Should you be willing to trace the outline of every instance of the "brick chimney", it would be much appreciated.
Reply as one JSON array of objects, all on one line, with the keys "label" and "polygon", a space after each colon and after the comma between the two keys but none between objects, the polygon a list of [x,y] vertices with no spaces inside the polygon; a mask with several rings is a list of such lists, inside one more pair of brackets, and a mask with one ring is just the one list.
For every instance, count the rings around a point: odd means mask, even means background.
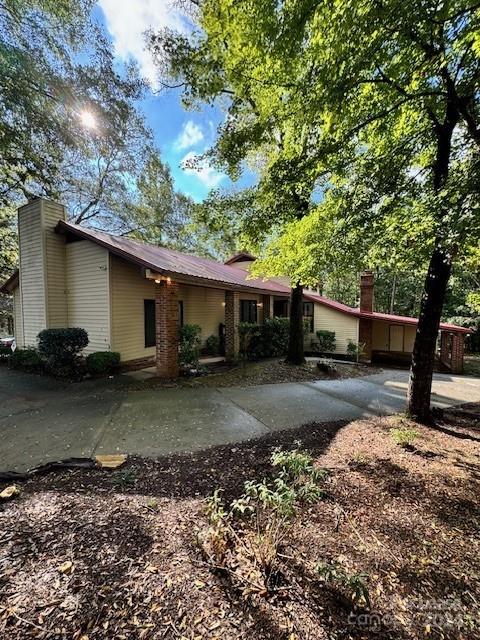
[{"label": "brick chimney", "polygon": [[361,273],[360,280],[360,311],[363,312],[372,313],[374,309],[374,275],[371,270],[367,270]]}]

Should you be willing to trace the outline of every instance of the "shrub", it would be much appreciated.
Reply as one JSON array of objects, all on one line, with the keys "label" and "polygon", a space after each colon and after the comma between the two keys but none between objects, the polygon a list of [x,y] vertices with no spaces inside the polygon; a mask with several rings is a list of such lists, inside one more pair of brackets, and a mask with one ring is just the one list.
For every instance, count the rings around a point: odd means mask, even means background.
[{"label": "shrub", "polygon": [[341,590],[345,590],[353,605],[364,604],[370,609],[371,604],[369,590],[366,582],[370,576],[366,573],[362,572],[350,574],[343,568],[339,562],[331,563],[319,563],[316,568],[319,575],[323,578],[325,582],[341,588]]},{"label": "shrub", "polygon": [[11,368],[30,372],[37,372],[42,370],[43,366],[43,362],[37,350],[33,348],[19,349],[17,348],[13,353],[12,351],[9,360],[9,365]]},{"label": "shrub", "polygon": [[361,343],[357,343],[349,339],[347,347],[347,353],[352,360],[357,361],[365,355],[364,347],[365,345]]},{"label": "shrub", "polygon": [[205,347],[207,354],[212,355],[218,355],[220,351],[220,338],[212,334],[206,339],[205,343]]},{"label": "shrub", "polygon": [[81,328],[60,328],[58,329],[46,329],[41,331],[38,335],[38,350],[40,354],[45,360],[47,370],[54,375],[64,377],[78,377],[80,374],[81,363],[80,358],[80,354],[87,345],[89,341],[87,332]]},{"label": "shrub", "polygon": [[336,345],[335,332],[326,330],[317,330],[316,334],[318,342],[318,350],[321,352],[331,353],[335,351]]},{"label": "shrub", "polygon": [[111,373],[119,366],[120,360],[120,354],[116,352],[106,351],[96,352],[87,355],[86,362],[87,371],[92,375],[102,375]]},{"label": "shrub", "polygon": [[6,360],[12,354],[12,350],[11,347],[1,344],[0,345],[0,360]]},{"label": "shrub", "polygon": [[289,330],[289,318],[273,318],[265,320],[264,324],[260,325],[253,323],[239,323],[238,329],[240,337],[240,351],[243,356],[251,360],[255,360],[264,357],[277,357],[285,354],[288,348]]},{"label": "shrub", "polygon": [[317,364],[317,368],[321,371],[327,374],[332,377],[338,377],[339,373],[337,366],[330,360],[325,358],[318,361]]},{"label": "shrub", "polygon": [[201,332],[201,328],[199,325],[191,324],[186,324],[179,328],[180,351],[179,356],[180,366],[187,368],[197,368],[200,352],[201,340],[200,336]]},{"label": "shrub", "polygon": [[392,438],[396,444],[404,448],[410,448],[413,446],[413,442],[418,438],[419,434],[416,430],[407,428],[396,428],[389,430]]}]

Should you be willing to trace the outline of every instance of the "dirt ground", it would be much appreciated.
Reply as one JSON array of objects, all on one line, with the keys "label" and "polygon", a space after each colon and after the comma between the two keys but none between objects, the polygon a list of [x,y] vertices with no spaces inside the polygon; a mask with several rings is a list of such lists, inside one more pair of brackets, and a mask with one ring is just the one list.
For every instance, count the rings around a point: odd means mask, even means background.
[{"label": "dirt ground", "polygon": [[[70,470],[37,477],[19,485],[21,493],[0,507],[0,637],[11,640],[31,638],[106,639],[273,639],[277,640],[369,638],[434,638],[477,639],[480,620],[480,490],[480,405],[471,405],[445,413],[434,427],[415,427],[420,434],[409,451],[395,444],[389,429],[409,426],[404,417],[378,418],[347,423],[312,424],[233,446],[218,447],[195,454],[152,460],[132,459],[118,471]],[[229,580],[205,562],[197,543],[198,533],[206,527],[205,499],[217,487],[222,487],[227,502],[241,494],[244,480],[263,479],[271,474],[270,456],[274,447],[292,448],[297,440],[314,455],[317,466],[331,470],[326,485],[327,497],[299,512],[282,544],[279,559],[283,588],[266,596],[247,597],[236,591]],[[341,588],[324,582],[315,569],[318,563],[335,562],[350,574],[365,571],[372,609],[353,608]]]}]

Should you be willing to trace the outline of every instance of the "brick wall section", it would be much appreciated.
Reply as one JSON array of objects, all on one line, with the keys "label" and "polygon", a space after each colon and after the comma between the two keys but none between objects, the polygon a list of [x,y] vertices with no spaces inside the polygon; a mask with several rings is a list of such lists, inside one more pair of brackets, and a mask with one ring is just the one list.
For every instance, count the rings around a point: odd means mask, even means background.
[{"label": "brick wall section", "polygon": [[464,335],[459,333],[454,333],[452,341],[452,354],[451,367],[452,373],[463,373],[464,344]]},{"label": "brick wall section", "polygon": [[373,312],[374,308],[374,275],[372,271],[364,271],[360,277],[360,311],[367,312]]},{"label": "brick wall section", "polygon": [[225,293],[225,354],[227,360],[233,360],[238,357],[240,342],[238,331],[238,327],[240,311],[239,306],[239,293],[234,291],[227,290]]},{"label": "brick wall section", "polygon": [[264,295],[262,296],[263,308],[263,315],[264,319],[271,319],[273,316],[273,296],[269,295]]},{"label": "brick wall section", "polygon": [[372,343],[373,327],[373,323],[371,319],[359,318],[359,345],[362,344],[364,353],[362,360],[365,361],[370,362],[372,357]]},{"label": "brick wall section", "polygon": [[176,282],[163,280],[155,284],[156,340],[156,361],[157,373],[160,377],[169,378],[177,377],[179,372],[178,363],[178,294],[179,288]]}]

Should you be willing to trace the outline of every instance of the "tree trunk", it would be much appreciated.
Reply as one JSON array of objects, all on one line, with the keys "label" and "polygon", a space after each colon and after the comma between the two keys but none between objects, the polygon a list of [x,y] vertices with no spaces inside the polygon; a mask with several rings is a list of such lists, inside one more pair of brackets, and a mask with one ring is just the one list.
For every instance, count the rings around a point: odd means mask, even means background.
[{"label": "tree trunk", "polygon": [[423,293],[419,320],[413,352],[409,383],[408,398],[408,414],[417,421],[424,423],[430,422],[430,403],[436,344],[441,316],[448,282],[451,270],[451,260],[438,244],[433,251],[428,270]]},{"label": "tree trunk", "polygon": [[[426,277],[421,303],[419,319],[412,357],[408,393],[408,414],[417,421],[425,423],[430,422],[430,402],[437,336],[446,293],[447,286],[451,271],[451,255],[441,238],[442,226],[448,211],[442,206],[437,215],[438,233]],[[435,125],[436,137],[436,155],[433,167],[433,186],[435,193],[439,194],[446,184],[449,176],[452,134],[459,120],[459,115],[456,98],[450,84],[447,83],[448,96],[444,123]]]},{"label": "tree trunk", "polygon": [[304,341],[303,318],[303,285],[297,284],[291,291],[290,320],[289,342],[286,362],[290,364],[299,365],[305,363],[304,352]]}]

